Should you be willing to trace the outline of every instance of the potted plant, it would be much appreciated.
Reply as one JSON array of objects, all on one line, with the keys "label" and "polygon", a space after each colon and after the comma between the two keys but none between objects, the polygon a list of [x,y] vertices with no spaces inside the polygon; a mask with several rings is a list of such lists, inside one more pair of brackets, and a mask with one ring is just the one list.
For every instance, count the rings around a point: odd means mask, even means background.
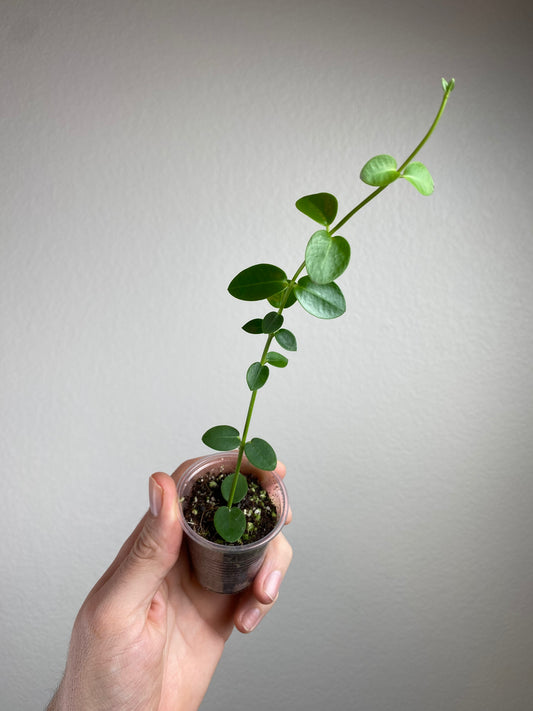
[{"label": "potted plant", "polygon": [[248,436],[258,391],[268,382],[270,367],[283,368],[288,364],[287,355],[271,348],[275,344],[288,353],[297,350],[296,336],[285,327],[285,311],[297,303],[316,318],[333,319],[342,315],[346,308],[344,296],[336,281],[346,269],[350,260],[350,244],[338,232],[354,215],[398,179],[406,179],[424,196],[432,195],[434,186],[431,174],[421,162],[414,160],[439,123],[455,81],[442,79],[443,95],[439,110],[427,133],[408,157],[399,165],[392,156],[383,154],[371,158],[361,169],[360,179],[375,189],[337,222],[338,201],[332,194],[323,192],[302,197],[296,203],[296,208],[319,225],[308,240],[303,261],[290,278],[280,266],[259,263],[240,272],[229,284],[228,291],[235,298],[247,301],[267,301],[267,312],[249,321],[242,327],[246,333],[263,336],[264,342],[259,359],[247,368],[246,382],[251,394],[242,432],[230,425],[217,425],[206,431],[202,438],[203,443],[218,452],[193,463],[177,483],[181,522],[187,537],[193,567],[200,584],[216,592],[233,593],[246,587],[259,569],[268,543],[283,528],[288,508],[287,494],[283,483],[275,473],[277,457],[273,447],[262,438]]}]

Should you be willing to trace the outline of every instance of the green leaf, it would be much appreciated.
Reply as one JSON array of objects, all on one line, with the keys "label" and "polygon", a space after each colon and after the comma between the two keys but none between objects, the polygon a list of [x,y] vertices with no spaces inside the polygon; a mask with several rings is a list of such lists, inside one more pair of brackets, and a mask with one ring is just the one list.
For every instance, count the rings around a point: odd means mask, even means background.
[{"label": "green leaf", "polygon": [[240,539],[246,528],[246,518],[242,510],[236,507],[229,508],[225,506],[218,508],[214,516],[214,524],[217,531],[224,540],[229,543],[234,543]]},{"label": "green leaf", "polygon": [[310,277],[306,276],[301,278],[296,286],[296,295],[299,302],[306,311],[319,318],[326,319],[332,319],[340,316],[346,311],[346,305],[344,297],[341,290],[334,282],[322,285],[312,281]]},{"label": "green leaf", "polygon": [[263,333],[268,334],[274,333],[276,331],[282,326],[284,320],[282,315],[276,312],[269,312],[264,318],[262,322],[262,329]]},{"label": "green leaf", "polygon": [[263,334],[262,325],[263,320],[261,318],[257,318],[249,321],[241,327],[246,332],[252,334]]},{"label": "green leaf", "polygon": [[292,332],[287,329],[282,328],[274,334],[274,337],[280,346],[286,350],[291,351],[297,351],[297,343],[296,338]]},{"label": "green leaf", "polygon": [[279,353],[273,351],[269,351],[266,355],[266,360],[270,365],[281,368],[286,367],[288,363],[288,359],[283,355]]},{"label": "green leaf", "polygon": [[305,254],[306,267],[309,275],[313,281],[319,284],[326,284],[332,282],[344,272],[350,261],[350,246],[346,239],[340,236],[336,236],[332,237],[326,230],[319,230],[312,235],[308,243]]},{"label": "green leaf", "polygon": [[397,170],[397,162],[391,155],[381,154],[370,159],[363,167],[360,174],[360,179],[367,184],[376,187],[383,187],[389,184],[398,178],[400,174]]},{"label": "green leaf", "polygon": [[328,193],[320,193],[306,196],[305,196],[296,201],[296,208],[307,216],[319,223],[327,226],[333,222],[336,216],[338,208],[338,203],[336,197]]},{"label": "green leaf", "polygon": [[281,268],[268,264],[258,264],[241,271],[231,282],[228,288],[229,293],[236,298],[247,301],[254,301],[269,297],[281,291],[286,288],[288,283],[286,274]]},{"label": "green leaf", "polygon": [[[243,499],[248,490],[248,485],[246,477],[240,473],[238,474],[237,484],[232,504],[233,503],[237,503]],[[230,496],[235,474],[233,473],[225,477],[221,485],[221,492],[225,500],[229,501]]]},{"label": "green leaf", "polygon": [[268,366],[263,365],[259,362],[254,362],[249,368],[246,375],[246,379],[249,389],[253,391],[260,389],[267,381],[269,374]]},{"label": "green leaf", "polygon": [[282,291],[272,296],[268,297],[269,303],[275,308],[279,308],[283,305],[284,308],[288,308],[296,302],[296,298],[292,286],[288,295],[286,295],[288,286]]},{"label": "green leaf", "polygon": [[251,464],[262,470],[269,471],[275,469],[277,462],[277,457],[273,448],[265,440],[258,438],[254,438],[245,444],[245,454]]},{"label": "green leaf", "polygon": [[414,161],[405,168],[402,177],[408,180],[422,195],[427,196],[431,195],[434,190],[434,183],[431,175],[429,171],[423,163]]},{"label": "green leaf", "polygon": [[442,85],[444,92],[448,91],[449,88],[449,93],[451,93],[455,87],[455,80],[453,77],[452,79],[448,81],[444,78],[442,78]]},{"label": "green leaf", "polygon": [[202,442],[209,447],[219,451],[228,451],[239,447],[240,441],[239,431],[234,427],[226,425],[220,425],[212,427],[202,435]]}]

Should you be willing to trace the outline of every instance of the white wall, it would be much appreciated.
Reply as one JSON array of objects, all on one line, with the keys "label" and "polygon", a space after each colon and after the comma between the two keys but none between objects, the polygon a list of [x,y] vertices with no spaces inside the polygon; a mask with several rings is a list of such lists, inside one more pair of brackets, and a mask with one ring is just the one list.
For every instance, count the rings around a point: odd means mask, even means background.
[{"label": "white wall", "polygon": [[[320,322],[295,309],[286,316],[301,345],[286,371],[275,373],[259,398],[254,433],[271,441],[289,468],[288,481],[295,516],[289,534],[296,556],[275,611],[251,637],[233,636],[203,708],[387,711],[528,711],[533,696],[532,355],[532,12],[530,3],[517,1],[329,0],[207,1],[1,0],[0,5],[1,140],[2,478],[1,519],[2,710],[27,711],[45,706],[62,671],[71,625],[82,600],[146,507],[148,474],[159,469],[171,471],[185,458],[205,451],[199,435],[218,421],[241,426],[248,397],[243,372],[257,356],[257,342],[239,327],[263,308],[234,301],[224,290],[236,271],[255,262],[272,261],[290,270],[298,266],[312,225],[292,207],[300,195],[325,190],[338,195],[343,213],[369,192],[357,177],[362,164],[375,153],[390,152],[402,160],[422,136],[439,106],[441,76],[455,76],[458,83],[441,125],[421,156],[436,178],[435,196],[423,199],[405,182],[393,186],[343,231],[353,249],[353,264],[340,282],[348,300],[348,314],[335,322]],[[255,689],[232,677],[238,665],[255,679]]]}]

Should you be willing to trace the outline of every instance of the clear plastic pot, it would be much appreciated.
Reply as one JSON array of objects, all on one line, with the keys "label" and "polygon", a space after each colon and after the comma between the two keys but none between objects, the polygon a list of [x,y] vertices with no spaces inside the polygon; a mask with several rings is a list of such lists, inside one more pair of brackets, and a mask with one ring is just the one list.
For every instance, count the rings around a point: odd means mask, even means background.
[{"label": "clear plastic pot", "polygon": [[283,528],[288,512],[288,499],[286,489],[280,477],[274,472],[266,472],[256,469],[244,457],[241,466],[241,474],[254,474],[268,493],[277,510],[277,523],[273,530],[266,536],[258,541],[241,545],[225,545],[209,541],[198,534],[187,524],[183,511],[183,505],[191,490],[194,482],[198,477],[209,472],[218,473],[224,472],[229,474],[235,470],[237,451],[230,451],[206,456],[193,462],[184,472],[178,482],[177,489],[179,504],[179,518],[186,537],[192,565],[198,582],[205,588],[214,592],[231,594],[241,591],[251,583],[261,566],[269,543]]}]

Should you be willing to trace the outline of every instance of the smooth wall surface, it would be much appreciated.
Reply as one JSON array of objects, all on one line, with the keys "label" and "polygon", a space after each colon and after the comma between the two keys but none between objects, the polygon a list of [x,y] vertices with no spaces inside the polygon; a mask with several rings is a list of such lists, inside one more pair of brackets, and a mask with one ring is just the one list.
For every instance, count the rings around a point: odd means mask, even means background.
[{"label": "smooth wall surface", "polygon": [[16,711],[44,709],[62,673],[72,622],[83,599],[147,506],[147,478],[154,470],[172,471],[182,459],[207,451],[199,440],[204,429],[223,421],[241,428],[248,399],[243,373],[258,356],[258,342],[239,328],[264,308],[231,300],[225,287],[240,269],[257,262],[274,262],[291,272],[298,266],[313,225],[293,208],[296,198],[315,191],[334,192],[344,214],[370,191],[357,178],[364,161],[379,152],[405,159],[430,124],[441,100],[441,75],[458,80],[441,126],[420,156],[434,175],[436,194],[424,199],[405,181],[398,181],[342,231],[352,246],[352,265],[339,282],[348,300],[348,313],[337,321],[321,322],[293,307],[286,324],[298,336],[299,348],[285,371],[276,371],[258,399],[253,434],[270,440],[287,466],[294,521],[288,532],[296,555],[274,611],[251,637],[233,635],[202,709],[417,711],[529,711],[533,696],[533,556],[532,197],[532,10],[529,2],[389,0],[163,1],[4,0],[0,1],[1,153],[1,462],[1,709]]}]

